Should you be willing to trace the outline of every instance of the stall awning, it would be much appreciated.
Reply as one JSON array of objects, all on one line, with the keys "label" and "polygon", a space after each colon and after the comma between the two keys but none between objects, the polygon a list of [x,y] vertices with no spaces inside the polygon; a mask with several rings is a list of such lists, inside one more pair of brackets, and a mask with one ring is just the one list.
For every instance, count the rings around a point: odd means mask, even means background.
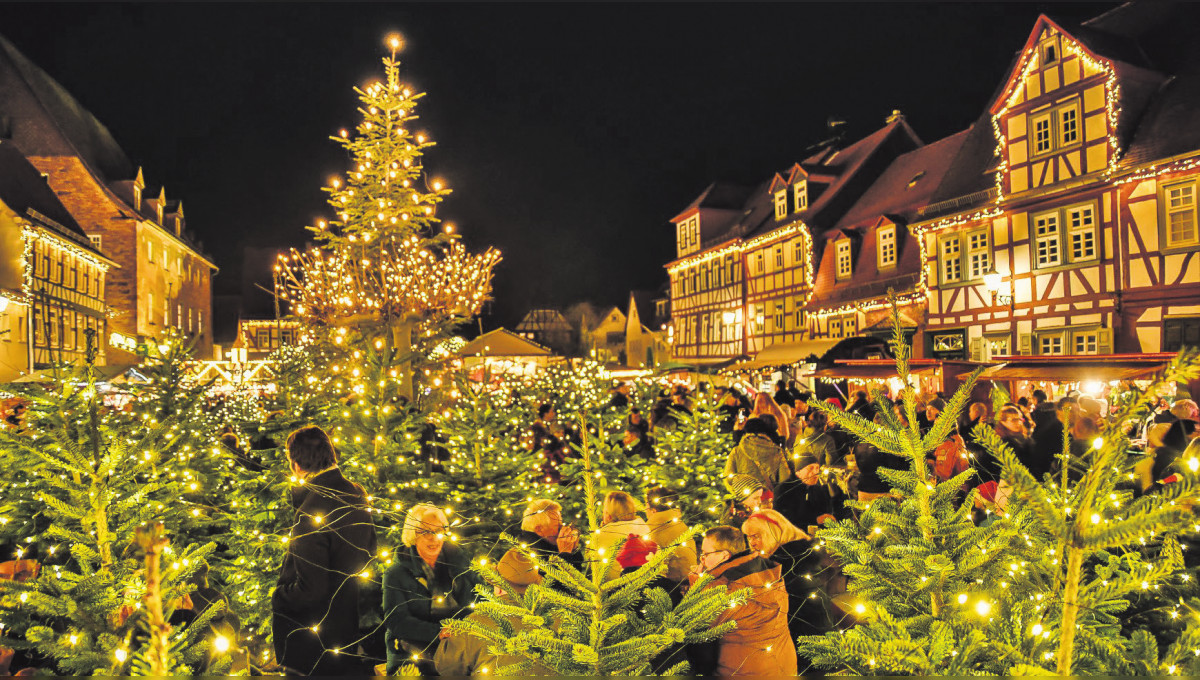
[{"label": "stall awning", "polygon": [[979,379],[997,381],[1022,380],[1052,382],[1109,381],[1148,379],[1164,369],[1174,355],[1170,353],[1134,354],[1067,356],[1033,356],[999,357],[1000,364],[984,371]]},{"label": "stall awning", "polygon": [[[889,361],[885,363],[874,364],[839,365],[815,371],[811,376],[816,378],[862,380],[881,380],[898,376],[894,362]],[[910,375],[931,375],[937,372],[939,365],[922,365],[920,366],[910,366]]]},{"label": "stall awning", "polygon": [[819,358],[840,341],[840,339],[819,339],[788,343],[782,343],[771,345],[758,352],[753,358],[734,364],[729,368],[733,370],[761,368],[767,366],[788,365],[806,360],[810,355],[815,355]]}]

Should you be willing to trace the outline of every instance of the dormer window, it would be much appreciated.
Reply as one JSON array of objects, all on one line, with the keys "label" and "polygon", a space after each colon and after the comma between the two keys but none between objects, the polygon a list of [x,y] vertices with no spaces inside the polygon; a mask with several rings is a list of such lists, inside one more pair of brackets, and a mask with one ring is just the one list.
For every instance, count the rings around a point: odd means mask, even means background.
[{"label": "dormer window", "polygon": [[808,208],[807,180],[800,180],[793,186],[795,212],[802,212]]},{"label": "dormer window", "polygon": [[140,186],[134,185],[133,190],[133,206],[135,210],[141,210],[142,200],[142,190]]},{"label": "dormer window", "polygon": [[897,259],[896,240],[896,229],[895,225],[889,225],[878,228],[877,235],[878,265],[880,269],[886,269],[895,267]]},{"label": "dormer window", "polygon": [[839,280],[849,279],[852,274],[851,244],[849,239],[844,238],[837,241],[835,246],[836,272],[836,278]]},{"label": "dormer window", "polygon": [[162,226],[164,218],[164,211],[163,206],[160,202],[157,206],[157,222]]},{"label": "dormer window", "polygon": [[1057,62],[1061,57],[1059,40],[1057,36],[1054,36],[1040,42],[1040,51],[1041,65],[1046,66]]},{"label": "dormer window", "polygon": [[677,224],[677,245],[678,255],[682,256],[692,252],[698,249],[700,244],[699,233],[699,215],[695,215],[678,223]]},{"label": "dormer window", "polygon": [[787,214],[787,195],[786,190],[779,190],[774,195],[774,210],[775,220],[783,219]]}]

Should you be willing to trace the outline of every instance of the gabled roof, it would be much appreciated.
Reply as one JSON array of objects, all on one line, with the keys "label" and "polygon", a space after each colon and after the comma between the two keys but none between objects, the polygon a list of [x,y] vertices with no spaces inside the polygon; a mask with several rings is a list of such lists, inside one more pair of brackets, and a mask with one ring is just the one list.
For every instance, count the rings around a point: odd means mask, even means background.
[{"label": "gabled roof", "polygon": [[527,332],[571,330],[571,326],[559,311],[551,309],[537,309],[529,311],[517,326],[515,330]]},{"label": "gabled roof", "polygon": [[752,188],[744,185],[719,181],[711,184],[681,212],[669,221],[675,222],[696,209],[707,208],[722,210],[741,210],[751,193]]},{"label": "gabled roof", "polygon": [[40,172],[31,164],[13,142],[0,140],[0,200],[19,216],[32,219],[50,228],[55,226],[31,214],[30,210],[50,220],[62,228],[53,230],[90,250],[96,250],[82,229],[63,205]]},{"label": "gabled roof", "polygon": [[0,36],[0,112],[11,120],[12,139],[28,156],[77,156],[104,182],[133,177],[133,166],[110,132],[62,86],[27,58],[7,40]]},{"label": "gabled roof", "polygon": [[[995,188],[995,169],[999,161],[996,155],[996,141],[991,126],[991,115],[986,110],[968,129],[956,155],[930,197],[927,206],[933,210],[921,211],[921,219],[973,207],[995,198],[986,194]],[[948,204],[963,197],[973,197],[971,201]],[[943,209],[938,209],[940,204],[947,204]]]},{"label": "gabled roof", "polygon": [[552,354],[549,348],[527,339],[503,328],[498,328],[482,335],[469,342],[457,351],[456,355],[460,357],[483,356],[499,357],[524,356],[548,356]]},{"label": "gabled roof", "polygon": [[928,202],[952,164],[971,130],[965,130],[900,156],[883,173],[836,224],[836,228],[850,228],[876,222],[881,215],[908,223],[916,216],[917,210]]}]

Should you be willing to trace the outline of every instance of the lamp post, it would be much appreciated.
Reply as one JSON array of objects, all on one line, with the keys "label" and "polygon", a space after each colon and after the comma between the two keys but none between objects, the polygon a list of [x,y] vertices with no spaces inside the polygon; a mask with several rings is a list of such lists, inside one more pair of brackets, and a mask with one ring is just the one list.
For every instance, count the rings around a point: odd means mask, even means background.
[{"label": "lamp post", "polygon": [[993,295],[993,307],[1007,304],[1009,308],[1010,332],[1008,354],[1013,355],[1016,349],[1015,303],[1014,298],[1013,283],[1010,276],[1009,284],[1005,287],[1003,275],[999,273],[993,263],[989,270],[983,277],[985,286]]}]

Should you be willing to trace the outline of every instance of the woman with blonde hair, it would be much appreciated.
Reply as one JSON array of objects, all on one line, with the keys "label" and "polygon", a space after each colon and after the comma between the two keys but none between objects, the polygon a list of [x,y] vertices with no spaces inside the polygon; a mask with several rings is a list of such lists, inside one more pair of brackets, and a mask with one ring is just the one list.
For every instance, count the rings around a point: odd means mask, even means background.
[{"label": "woman with blonde hair", "polygon": [[784,441],[788,440],[790,434],[789,419],[784,413],[776,402],[766,392],[759,392],[756,396],[751,414],[751,418],[756,418],[764,414],[768,414],[774,417],[777,435]]},{"label": "woman with blonde hair", "polygon": [[832,563],[823,564],[822,556],[812,549],[812,538],[776,510],[763,509],[751,515],[742,525],[742,531],[750,548],[781,567],[781,580],[788,595],[789,629],[792,639],[802,635],[821,635],[835,628],[835,624],[844,616],[833,603],[832,598],[844,592],[843,581],[839,569]]},{"label": "woman with blonde hair", "polygon": [[462,617],[469,614],[476,597],[474,587],[482,581],[470,570],[468,557],[454,544],[447,515],[442,509],[430,504],[417,504],[407,513],[401,534],[402,548],[398,549],[394,563],[383,574],[383,605],[388,674],[396,674],[402,662],[413,659],[423,671],[432,670],[432,659],[441,638],[442,620]]},{"label": "woman with blonde hair", "polygon": [[637,504],[631,495],[623,491],[611,491],[605,497],[602,508],[601,527],[592,539],[590,547],[593,554],[592,559],[608,560],[606,568],[606,578],[614,578],[621,570],[616,560],[617,547],[631,535],[645,537],[649,535],[650,529],[646,521],[639,516]]}]

